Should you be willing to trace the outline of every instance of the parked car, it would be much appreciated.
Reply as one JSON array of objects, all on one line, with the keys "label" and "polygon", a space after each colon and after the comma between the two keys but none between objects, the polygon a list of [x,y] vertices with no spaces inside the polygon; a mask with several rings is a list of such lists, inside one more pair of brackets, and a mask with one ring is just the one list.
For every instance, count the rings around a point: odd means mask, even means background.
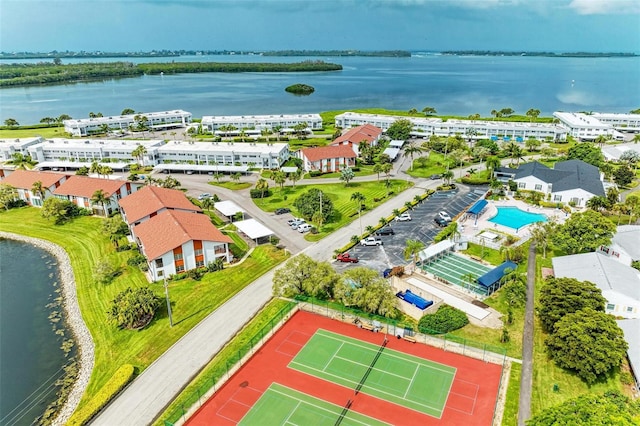
[{"label": "parked car", "polygon": [[395,233],[393,229],[389,226],[386,226],[376,231],[375,234],[379,236],[388,235],[394,235]]},{"label": "parked car", "polygon": [[440,211],[438,214],[441,218],[450,222],[452,221],[451,217],[449,216],[447,212],[443,211]]},{"label": "parked car", "polygon": [[295,222],[291,225],[292,229],[296,229],[301,225],[305,224],[307,222],[303,219],[299,219],[299,220]]},{"label": "parked car", "polygon": [[346,263],[358,263],[359,261],[358,257],[353,257],[351,256],[347,253],[337,254],[336,260]]},{"label": "parked car", "polygon": [[410,214],[407,212],[405,212],[400,215],[395,217],[395,221],[410,221],[412,220]]},{"label": "parked car", "polygon": [[294,218],[288,220],[287,223],[291,226],[292,226],[296,223],[304,222],[304,219],[300,218],[298,218],[294,217]]},{"label": "parked car", "polygon": [[363,246],[379,246],[383,245],[383,241],[378,237],[374,237],[370,236],[360,241],[360,245]]},{"label": "parked car", "polygon": [[286,214],[284,213],[289,213],[291,210],[288,208],[277,208],[274,213],[277,215]]},{"label": "parked car", "polygon": [[431,180],[436,180],[441,179],[442,176],[439,174],[432,174],[430,177]]},{"label": "parked car", "polygon": [[298,232],[303,233],[305,233],[311,230],[313,226],[307,223],[302,223],[304,224],[300,224],[297,228]]},{"label": "parked car", "polygon": [[198,200],[203,200],[209,198],[211,198],[211,194],[209,193],[203,193],[198,196]]},{"label": "parked car", "polygon": [[449,225],[451,222],[443,218],[438,215],[434,218],[434,222],[439,226],[441,227],[445,227]]}]

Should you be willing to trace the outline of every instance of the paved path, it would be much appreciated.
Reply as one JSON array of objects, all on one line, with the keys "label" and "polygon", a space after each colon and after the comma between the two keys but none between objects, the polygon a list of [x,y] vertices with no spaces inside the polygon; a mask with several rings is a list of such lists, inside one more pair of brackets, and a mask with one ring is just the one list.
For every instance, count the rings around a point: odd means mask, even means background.
[{"label": "paved path", "polygon": [[529,249],[527,271],[527,283],[525,315],[525,321],[523,335],[523,345],[522,364],[518,418],[518,426],[525,426],[525,422],[531,417],[532,382],[533,368],[534,325],[534,294],[536,270],[536,251],[535,244],[532,242]]}]

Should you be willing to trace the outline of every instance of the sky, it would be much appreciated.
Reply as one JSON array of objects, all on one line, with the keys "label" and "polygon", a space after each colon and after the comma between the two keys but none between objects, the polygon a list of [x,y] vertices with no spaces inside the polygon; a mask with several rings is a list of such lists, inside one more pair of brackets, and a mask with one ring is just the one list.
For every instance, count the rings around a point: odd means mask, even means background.
[{"label": "sky", "polygon": [[478,50],[584,52],[640,52],[640,0],[43,0],[0,0],[0,52],[38,51],[145,51],[166,49],[173,50],[230,50],[333,49],[384,50],[391,49],[435,51],[450,50]]}]

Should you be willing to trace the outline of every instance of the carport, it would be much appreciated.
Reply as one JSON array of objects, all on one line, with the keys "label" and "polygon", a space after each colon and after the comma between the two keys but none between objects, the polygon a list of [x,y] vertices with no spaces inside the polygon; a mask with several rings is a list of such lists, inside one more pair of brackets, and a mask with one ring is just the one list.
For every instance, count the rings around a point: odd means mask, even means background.
[{"label": "carport", "polygon": [[214,203],[214,208],[231,221],[233,221],[233,217],[238,213],[242,213],[243,220],[244,218],[244,214],[247,212],[239,206],[234,202],[230,200],[226,200],[228,201],[223,201]]},{"label": "carport", "polygon": [[449,240],[444,240],[440,242],[432,245],[423,250],[418,254],[419,260],[421,264],[444,257],[450,253],[454,251],[455,243]]},{"label": "carport", "polygon": [[240,221],[233,224],[244,234],[251,239],[255,241],[256,245],[260,243],[260,239],[274,235],[273,231],[265,226],[261,223],[254,219],[247,219],[249,220]]},{"label": "carport", "polygon": [[517,267],[517,265],[510,261],[506,261],[497,267],[488,272],[477,279],[478,284],[479,284],[486,289],[486,296],[490,295],[499,289],[502,285],[502,279],[506,273],[507,269],[514,271]]},{"label": "carport", "polygon": [[466,213],[468,219],[471,216],[475,217],[474,218],[474,226],[478,224],[477,223],[478,217],[482,215],[486,209],[488,205],[488,201],[484,199],[479,199]]}]

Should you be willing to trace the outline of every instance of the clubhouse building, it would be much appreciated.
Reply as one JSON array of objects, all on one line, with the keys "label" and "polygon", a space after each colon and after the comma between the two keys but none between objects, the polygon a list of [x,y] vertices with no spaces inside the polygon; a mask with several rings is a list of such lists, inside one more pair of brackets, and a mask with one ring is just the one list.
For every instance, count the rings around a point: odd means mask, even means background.
[{"label": "clubhouse building", "polygon": [[78,119],[63,120],[65,131],[73,136],[80,137],[88,136],[98,133],[105,133],[105,130],[110,131],[129,131],[132,126],[136,124],[136,116],[146,117],[147,120],[146,125],[150,130],[164,130],[174,128],[186,127],[191,122],[192,113],[181,110],[175,110],[171,111],[165,111],[103,117],[97,117]]}]

